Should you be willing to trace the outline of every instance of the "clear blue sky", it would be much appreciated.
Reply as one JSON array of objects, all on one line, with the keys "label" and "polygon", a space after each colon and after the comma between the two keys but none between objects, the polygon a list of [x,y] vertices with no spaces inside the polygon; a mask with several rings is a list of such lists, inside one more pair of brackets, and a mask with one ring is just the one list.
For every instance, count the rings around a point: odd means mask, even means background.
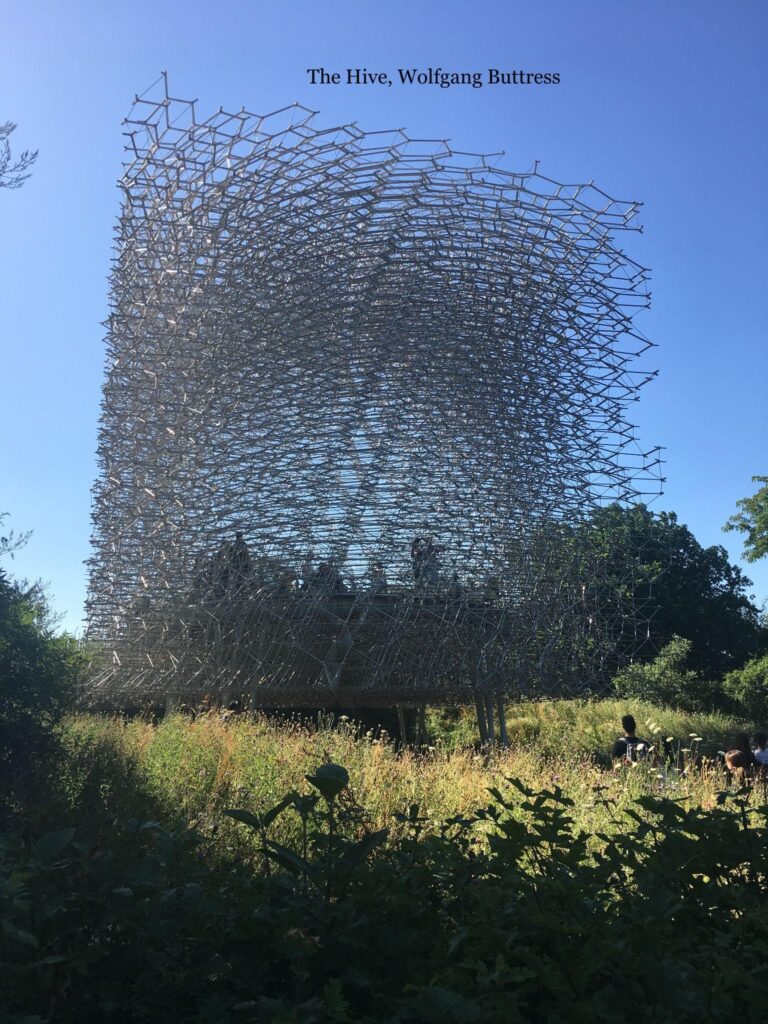
[{"label": "clear blue sky", "polygon": [[[665,445],[667,485],[655,508],[675,510],[703,544],[723,543],[735,561],[741,551],[740,536],[720,532],[737,499],[752,492],[751,474],[768,473],[768,349],[765,329],[768,133],[768,5],[761,0],[632,0],[476,0],[392,0],[388,2],[285,0],[56,2],[25,1],[0,10],[0,120],[16,120],[15,147],[41,150],[33,176],[21,191],[0,191],[0,506],[11,513],[10,526],[35,532],[15,562],[16,573],[50,581],[52,601],[70,628],[80,628],[85,590],[84,560],[89,552],[89,509],[103,364],[103,327],[122,150],[121,123],[133,99],[167,69],[173,95],[199,99],[201,115],[220,107],[267,112],[297,100],[320,112],[324,124],[358,120],[365,129],[407,127],[413,137],[451,138],[458,149],[507,152],[502,165],[522,171],[538,158],[542,172],[562,181],[593,181],[619,199],[643,199],[644,234],[624,236],[628,253],[652,270],[653,307],[639,318],[640,329],[659,345],[645,363],[662,371],[632,410],[642,443]],[[304,69],[320,65],[339,70],[357,66],[394,73],[399,67],[560,72],[560,86],[472,88],[309,86]],[[747,567],[759,602],[768,598],[768,563]]]}]

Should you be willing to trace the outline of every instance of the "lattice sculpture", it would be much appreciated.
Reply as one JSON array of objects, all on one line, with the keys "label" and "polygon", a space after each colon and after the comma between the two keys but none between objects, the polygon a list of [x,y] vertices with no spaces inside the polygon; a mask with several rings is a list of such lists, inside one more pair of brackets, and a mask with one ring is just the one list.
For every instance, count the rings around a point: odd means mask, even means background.
[{"label": "lattice sculpture", "polygon": [[587,562],[574,539],[593,508],[658,490],[658,455],[640,452],[624,410],[643,382],[630,364],[649,345],[633,327],[633,312],[647,304],[646,272],[613,244],[615,232],[633,229],[638,204],[614,201],[592,185],[562,186],[537,172],[502,171],[492,159],[409,138],[402,130],[366,133],[353,124],[325,129],[299,104],[267,116],[221,111],[200,122],[193,103],[169,98],[166,83],[160,97],[137,99],[127,123],[128,152],[115,262],[94,508],[88,634],[108,658],[91,682],[91,701],[121,706],[174,696],[191,702],[205,695],[261,705],[383,704],[574,692],[589,684],[621,635],[635,637],[637,614],[621,597],[597,600],[599,565]]}]

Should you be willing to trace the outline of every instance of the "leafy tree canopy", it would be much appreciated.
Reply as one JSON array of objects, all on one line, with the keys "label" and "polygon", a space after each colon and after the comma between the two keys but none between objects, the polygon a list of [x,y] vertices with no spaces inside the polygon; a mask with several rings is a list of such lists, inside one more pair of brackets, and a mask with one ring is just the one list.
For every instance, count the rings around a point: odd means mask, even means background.
[{"label": "leafy tree canopy", "polygon": [[724,527],[725,532],[738,531],[746,534],[743,557],[751,563],[768,554],[768,476],[753,476],[752,481],[763,484],[753,496],[739,500],[736,504],[740,511],[729,519]]},{"label": "leafy tree canopy", "polygon": [[767,636],[748,592],[752,582],[730,561],[723,546],[703,547],[685,525],[671,512],[654,513],[642,504],[627,508],[615,504],[597,511],[579,531],[580,542],[592,564],[601,563],[600,586],[605,601],[619,594],[625,606],[625,618],[635,617],[645,623],[646,641],[640,651],[640,660],[651,660],[675,635],[691,641],[688,668],[709,678],[718,678],[766,649]]},{"label": "leafy tree canopy", "polygon": [[768,719],[768,654],[750,661],[741,669],[728,673],[723,682],[723,687],[726,694],[733,702],[743,716],[754,722],[764,724]]},{"label": "leafy tree canopy", "polygon": [[[0,771],[5,787],[0,803],[0,819],[7,808],[2,805],[29,773],[44,764],[52,751],[52,729],[67,706],[83,666],[83,657],[74,637],[56,634],[41,585],[12,580],[0,567]],[[11,555],[26,539],[9,534],[0,538],[0,556]]]},{"label": "leafy tree canopy", "polygon": [[670,707],[689,712],[708,712],[719,708],[724,704],[720,684],[702,678],[700,674],[687,668],[693,644],[679,637],[674,637],[652,662],[631,664],[624,667],[613,680],[613,689],[618,696],[651,702],[663,707]]}]

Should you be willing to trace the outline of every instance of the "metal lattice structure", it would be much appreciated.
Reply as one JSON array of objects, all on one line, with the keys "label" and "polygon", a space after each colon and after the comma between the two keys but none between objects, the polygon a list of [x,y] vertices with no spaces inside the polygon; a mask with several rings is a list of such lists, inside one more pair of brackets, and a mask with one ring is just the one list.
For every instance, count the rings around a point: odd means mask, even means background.
[{"label": "metal lattice structure", "polygon": [[648,344],[633,327],[633,313],[647,304],[645,271],[615,247],[615,233],[634,229],[637,204],[614,201],[592,185],[564,186],[538,173],[501,170],[491,158],[409,138],[402,130],[365,133],[355,124],[318,128],[315,114],[296,104],[268,116],[221,111],[200,122],[193,103],[169,98],[166,84],[160,97],[137,99],[127,123],[128,155],[117,239],[94,509],[94,553],[90,563],[89,636],[107,655],[91,686],[91,700],[118,706],[174,695],[192,701],[205,694],[259,704],[370,703],[465,699],[474,692],[565,693],[583,687],[591,675],[576,647],[603,663],[616,636],[611,616],[635,623],[634,609],[590,601],[595,573],[564,535],[607,501],[629,502],[659,489],[657,452],[641,453],[624,411],[644,381],[631,365]]}]

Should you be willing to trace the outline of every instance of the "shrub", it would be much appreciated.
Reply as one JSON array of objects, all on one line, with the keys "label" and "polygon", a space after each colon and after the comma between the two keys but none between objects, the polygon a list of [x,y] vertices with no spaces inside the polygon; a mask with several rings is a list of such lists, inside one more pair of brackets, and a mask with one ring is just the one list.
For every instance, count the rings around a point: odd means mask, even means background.
[{"label": "shrub", "polygon": [[[614,1022],[618,1006],[631,1005],[639,1018],[681,1024],[752,1019],[768,985],[765,950],[768,939],[768,847],[763,841],[767,809],[753,806],[743,793],[725,795],[710,809],[682,807],[679,801],[645,795],[628,808],[615,837],[587,833],[575,826],[572,801],[556,786],[536,791],[513,779],[490,791],[491,801],[471,815],[445,820],[436,834],[428,834],[418,804],[395,816],[403,832],[372,832],[347,787],[347,771],[327,764],[306,778],[315,791],[289,792],[267,813],[230,812],[238,828],[252,831],[260,847],[250,864],[213,871],[194,833],[169,833],[156,823],[118,822],[108,844],[94,847],[66,827],[28,843],[0,836],[0,1003],[10,1024],[180,1024],[184,1022],[276,1024],[438,1024],[572,1024]],[[287,847],[272,840],[272,825],[286,814],[301,820],[298,841]]]},{"label": "shrub", "polygon": [[[3,793],[6,814],[13,801],[14,790],[25,787],[30,775],[51,765],[51,754],[54,743],[53,728],[69,705],[83,662],[76,640],[72,636],[54,634],[42,587],[13,581],[0,569],[0,773],[5,781]],[[4,543],[0,538],[0,554]]]},{"label": "shrub", "polygon": [[768,655],[748,662],[743,668],[728,673],[724,679],[723,686],[726,695],[733,701],[741,715],[754,723],[765,725],[768,721]]},{"label": "shrub", "polygon": [[702,712],[727,709],[727,702],[721,685],[716,682],[703,679],[699,673],[686,667],[693,647],[689,640],[676,636],[661,651],[653,662],[646,664],[633,664],[626,667],[617,674],[613,682],[614,691],[618,696],[647,701],[657,705],[664,705],[688,712]]}]

